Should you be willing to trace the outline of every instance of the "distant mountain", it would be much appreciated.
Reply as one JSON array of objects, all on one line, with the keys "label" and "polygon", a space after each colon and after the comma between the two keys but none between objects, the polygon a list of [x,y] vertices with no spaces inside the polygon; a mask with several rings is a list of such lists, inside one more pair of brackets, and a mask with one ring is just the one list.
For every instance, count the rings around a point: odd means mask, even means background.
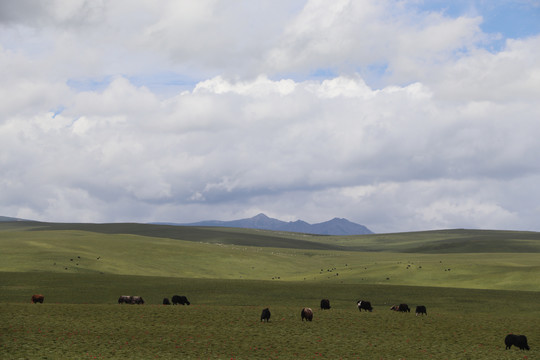
[{"label": "distant mountain", "polygon": [[271,218],[261,213],[251,218],[228,221],[220,221],[214,220],[197,222],[195,223],[181,224],[165,223],[171,225],[198,226],[245,228],[293,232],[323,235],[357,235],[374,234],[368,228],[362,225],[354,223],[342,218],[336,218],[322,223],[310,224],[304,221],[300,220],[292,222],[287,222]]},{"label": "distant mountain", "polygon": [[17,218],[2,216],[0,216],[0,222],[5,222],[22,221],[31,221],[29,220],[28,220]]}]

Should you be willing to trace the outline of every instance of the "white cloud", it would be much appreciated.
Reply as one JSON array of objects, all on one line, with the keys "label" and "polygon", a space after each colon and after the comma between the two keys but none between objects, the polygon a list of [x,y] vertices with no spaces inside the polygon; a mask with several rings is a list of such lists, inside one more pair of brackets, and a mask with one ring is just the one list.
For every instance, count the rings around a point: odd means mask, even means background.
[{"label": "white cloud", "polygon": [[491,53],[485,50],[478,49],[454,62],[447,63],[432,70],[429,74],[439,96],[443,96],[451,99],[508,102],[516,101],[521,102],[527,102],[532,101],[540,96],[540,90],[538,86],[540,82],[540,35],[526,39],[518,40],[508,40],[505,48],[496,53]]},{"label": "white cloud", "polygon": [[[411,2],[343,1],[315,1],[286,3],[262,2],[260,8],[245,0],[226,6],[217,1],[187,2],[73,2],[51,1],[47,7],[29,8],[24,1],[0,16],[0,75],[3,79],[0,107],[0,214],[55,221],[190,221],[244,217],[261,212],[287,220],[323,221],[338,216],[362,223],[376,231],[399,231],[446,227],[515,228],[538,230],[537,160],[540,108],[536,105],[540,90],[539,36],[507,41],[501,51],[488,51],[481,47],[491,36],[480,31],[481,15],[452,17],[441,12],[418,12]],[[172,94],[158,92],[136,80],[169,73],[199,80]]]},{"label": "white cloud", "polygon": [[461,17],[454,19],[435,13],[421,15],[403,2],[397,4],[393,1],[333,1],[331,5],[323,1],[310,1],[296,19],[286,28],[278,45],[269,52],[268,66],[279,71],[312,71],[319,68],[336,68],[342,71],[354,71],[374,65],[385,65],[388,80],[403,83],[414,81],[428,67],[453,59],[457,53],[473,48],[475,44],[484,39],[479,27],[482,18]]},{"label": "white cloud", "polygon": [[265,76],[259,76],[253,81],[244,81],[235,83],[231,83],[220,76],[201,82],[195,86],[194,92],[208,92],[217,94],[232,93],[251,96],[264,97],[273,94],[287,95],[294,91],[295,85],[294,81],[287,79],[276,81],[272,81]]}]

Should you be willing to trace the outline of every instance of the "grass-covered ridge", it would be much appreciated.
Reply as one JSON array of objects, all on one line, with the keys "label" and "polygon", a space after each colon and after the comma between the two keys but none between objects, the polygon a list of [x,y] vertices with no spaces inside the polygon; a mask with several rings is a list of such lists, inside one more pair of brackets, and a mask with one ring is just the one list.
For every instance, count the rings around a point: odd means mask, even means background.
[{"label": "grass-covered ridge", "polygon": [[0,223],[0,229],[16,229],[37,231],[52,230],[62,231],[75,230],[105,234],[124,234],[218,244],[320,250],[377,251],[419,253],[493,253],[497,252],[508,253],[540,253],[540,232],[523,231],[479,230],[455,229],[401,233],[348,236],[327,236],[252,229],[209,227],[202,227],[125,223],[90,224],[86,223],[45,223],[20,221]]},{"label": "grass-covered ridge", "polygon": [[204,228],[135,224],[57,224],[16,222],[0,224],[0,272],[44,272],[82,274],[89,273],[167,277],[176,278],[238,279],[285,281],[319,281],[330,283],[408,285],[465,288],[530,290],[540,291],[540,237],[538,233],[523,232],[454,230],[397,234],[367,235],[352,237],[317,236],[243,229]]}]

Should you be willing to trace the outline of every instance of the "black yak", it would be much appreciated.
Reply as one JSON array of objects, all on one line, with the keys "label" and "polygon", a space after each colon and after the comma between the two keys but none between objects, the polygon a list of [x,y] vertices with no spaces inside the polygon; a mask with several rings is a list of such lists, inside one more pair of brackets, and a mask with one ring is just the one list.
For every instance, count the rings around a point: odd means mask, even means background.
[{"label": "black yak", "polygon": [[398,305],[393,305],[390,309],[394,311],[403,312],[410,312],[410,309],[408,305],[403,303]]},{"label": "black yak", "polygon": [[326,310],[331,308],[330,303],[331,302],[327,299],[322,299],[320,303],[320,307],[322,310]]},{"label": "black yak", "polygon": [[43,303],[44,299],[44,296],[40,294],[34,294],[31,299],[32,303]]},{"label": "black yak", "polygon": [[301,314],[301,318],[303,322],[304,320],[305,318],[306,320],[307,321],[312,321],[313,317],[313,312],[311,308],[306,308],[306,307],[302,309]]},{"label": "black yak", "polygon": [[269,308],[266,308],[262,310],[261,317],[261,322],[264,321],[268,322],[270,318],[271,314]]},{"label": "black yak", "polygon": [[168,298],[164,298],[163,301],[163,305],[171,305],[171,304]]},{"label": "black yak", "polygon": [[173,295],[171,300],[173,305],[181,304],[182,305],[190,305],[190,303],[187,298],[186,296]]},{"label": "black yak", "polygon": [[427,317],[427,310],[425,306],[422,305],[416,306],[416,310],[415,312],[417,317],[420,313],[420,315],[424,315],[424,313]]},{"label": "black yak", "polygon": [[358,300],[357,303],[358,308],[360,312],[363,310],[367,311],[372,312],[373,309],[371,305],[370,301]]},{"label": "black yak", "polygon": [[505,339],[505,341],[506,349],[510,349],[512,345],[516,346],[517,347],[521,350],[530,350],[530,349],[527,342],[527,337],[524,335],[522,335],[508,334]]}]

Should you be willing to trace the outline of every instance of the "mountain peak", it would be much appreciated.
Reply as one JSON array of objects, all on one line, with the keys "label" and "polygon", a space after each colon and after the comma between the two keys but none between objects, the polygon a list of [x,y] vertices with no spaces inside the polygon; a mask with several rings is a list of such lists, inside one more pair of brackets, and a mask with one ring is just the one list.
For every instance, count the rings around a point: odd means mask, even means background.
[{"label": "mountain peak", "polygon": [[362,225],[351,222],[347,219],[335,217],[331,220],[325,222],[314,224],[310,224],[302,220],[299,220],[287,222],[269,217],[262,212],[253,217],[245,219],[229,221],[204,221],[196,223],[184,224],[182,225],[197,226],[214,226],[257,229],[266,230],[294,232],[321,235],[358,235],[371,234],[374,233],[366,227]]}]

